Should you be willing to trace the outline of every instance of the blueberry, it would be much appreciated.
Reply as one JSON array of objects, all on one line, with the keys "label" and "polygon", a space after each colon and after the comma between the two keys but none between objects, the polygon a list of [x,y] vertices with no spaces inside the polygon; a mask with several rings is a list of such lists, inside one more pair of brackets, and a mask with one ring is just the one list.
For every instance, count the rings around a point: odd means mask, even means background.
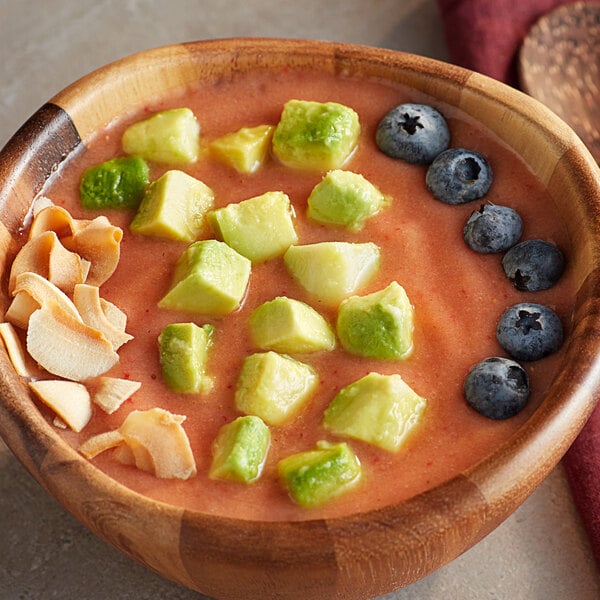
[{"label": "blueberry", "polygon": [[532,303],[520,303],[506,309],[499,320],[496,332],[497,340],[505,351],[515,360],[532,361],[540,359],[557,351],[563,343],[563,328],[559,316],[550,308],[544,305]]},{"label": "blueberry", "polygon": [[510,359],[499,357],[490,357],[476,364],[469,372],[464,383],[464,395],[467,403],[478,412],[485,416],[495,420],[510,418],[522,410],[528,401],[530,389],[528,375],[521,365]]},{"label": "blueberry", "polygon": [[426,184],[431,193],[438,199],[448,204],[455,205],[464,203],[481,198],[488,192],[493,180],[493,175],[491,167],[485,157],[481,153],[460,148],[450,148],[439,154],[430,165],[426,174]]},{"label": "blueberry", "polygon": [[450,139],[450,132],[445,119],[439,111],[428,105],[408,103],[396,106],[385,115],[378,125],[376,133],[376,142],[380,150],[387,155],[396,158],[400,158],[412,164],[429,164],[437,155],[448,147]]},{"label": "blueberry", "polygon": [[559,280],[564,270],[565,263],[563,254],[555,244],[539,239],[530,239],[517,244],[507,251],[502,260],[502,264],[505,274],[517,290],[524,291],[538,291],[550,288]]},{"label": "blueberry", "polygon": [[468,246],[475,251],[481,253],[496,253],[505,251],[517,243],[521,236],[523,223],[519,214],[511,207],[489,204],[481,206],[479,210],[473,212],[467,221],[463,229],[463,236]]}]

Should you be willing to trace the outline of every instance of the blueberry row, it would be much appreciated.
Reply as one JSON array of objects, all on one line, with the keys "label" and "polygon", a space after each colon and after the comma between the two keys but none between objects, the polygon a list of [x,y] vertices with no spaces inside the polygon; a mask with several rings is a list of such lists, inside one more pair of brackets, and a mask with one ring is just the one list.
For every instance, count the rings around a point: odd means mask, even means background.
[{"label": "blueberry row", "polygon": [[[493,181],[493,170],[484,155],[464,148],[450,148],[450,131],[446,120],[440,112],[429,105],[406,103],[392,108],[379,123],[376,134],[376,143],[381,151],[391,157],[401,159],[411,164],[427,165],[426,186],[435,198],[449,205],[459,205],[482,198],[488,193]],[[534,361],[556,352],[563,344],[563,328],[560,318],[550,307],[540,304],[525,302],[507,308],[501,316],[496,329],[497,341],[510,357],[489,357],[472,368],[465,379],[464,394],[468,404],[483,415],[493,419],[504,419],[515,415],[526,405],[530,392],[528,374],[517,361]],[[506,276],[517,290],[533,292],[550,288],[558,281],[564,270],[565,262],[563,254],[555,244],[541,239],[531,239],[520,242],[523,226],[522,218],[513,208],[488,203],[472,213],[463,228],[463,239],[471,249],[481,254],[503,253],[502,267]]]}]

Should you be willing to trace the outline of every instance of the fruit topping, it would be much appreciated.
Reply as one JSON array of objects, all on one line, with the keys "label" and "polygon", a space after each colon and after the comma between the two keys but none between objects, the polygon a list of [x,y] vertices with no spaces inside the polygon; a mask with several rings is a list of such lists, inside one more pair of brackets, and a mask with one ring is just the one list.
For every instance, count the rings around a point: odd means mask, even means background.
[{"label": "fruit topping", "polygon": [[131,231],[138,234],[163,237],[169,239],[191,243],[196,240],[206,227],[205,214],[213,207],[214,199],[213,191],[201,181],[179,170],[169,170],[151,184],[146,190],[137,212],[130,224]]},{"label": "fruit topping", "polygon": [[258,415],[269,425],[279,425],[289,420],[309,398],[318,383],[318,376],[313,368],[286,355],[268,351],[268,352],[251,354],[244,358],[235,393],[235,405],[241,413]]},{"label": "fruit topping", "polygon": [[354,487],[361,480],[361,466],[358,458],[346,443],[331,444],[325,441],[318,441],[315,449],[302,452],[286,457],[278,463],[278,470],[280,481],[295,502],[299,505],[306,508],[317,506],[338,496]]},{"label": "fruit topping", "polygon": [[224,163],[241,173],[254,173],[265,163],[269,155],[274,126],[270,125],[260,125],[252,128],[245,127],[235,132],[227,134],[211,142],[209,146],[211,154]]},{"label": "fruit topping", "polygon": [[481,198],[486,195],[493,181],[492,169],[487,160],[481,153],[460,148],[449,148],[437,156],[428,168],[426,175],[426,184],[431,193],[439,200],[450,205],[457,205]]},{"label": "fruit topping", "polygon": [[294,299],[281,296],[262,304],[253,311],[250,317],[249,322],[251,337],[255,346],[264,350],[272,350],[285,353],[300,353],[332,350],[336,344],[335,334],[323,316],[314,309],[305,303]]},{"label": "fruit topping", "polygon": [[201,240],[188,247],[176,263],[171,290],[158,303],[159,308],[219,316],[227,314],[238,308],[245,294],[251,271],[251,261],[223,242],[215,240]]},{"label": "fruit topping", "polygon": [[327,225],[345,227],[352,231],[357,231],[362,228],[366,220],[377,214],[388,204],[388,200],[376,187],[360,174],[342,170],[332,170],[314,187],[308,199],[308,217],[317,222]]},{"label": "fruit topping", "polygon": [[391,452],[397,452],[401,447],[409,435],[420,422],[427,402],[404,382],[399,374],[387,375],[370,373],[340,390],[324,413],[323,426],[337,435],[346,436],[372,444]]},{"label": "fruit topping", "polygon": [[212,380],[206,373],[206,365],[214,331],[214,327],[208,323],[200,327],[194,323],[173,323],[164,327],[158,338],[160,353],[160,362],[164,380],[168,387],[179,393],[202,393],[212,388]]},{"label": "fruit topping", "polygon": [[122,137],[122,147],[126,154],[139,156],[147,160],[167,164],[192,163],[197,160],[200,149],[200,126],[193,112],[188,108],[176,108],[159,112],[145,119],[130,125],[125,131]]},{"label": "fruit topping", "polygon": [[517,290],[524,291],[538,291],[550,288],[558,282],[564,270],[565,262],[563,253],[555,244],[541,239],[531,239],[519,243],[508,250],[501,261],[505,274]]},{"label": "fruit topping", "polygon": [[405,103],[392,108],[379,123],[376,132],[376,142],[380,150],[388,156],[402,159],[412,164],[430,164],[438,154],[447,149],[450,141],[450,133],[446,120],[439,111],[428,105],[409,103]]},{"label": "fruit topping", "polygon": [[344,298],[357,291],[371,279],[379,269],[380,263],[380,251],[378,246],[371,242],[361,243],[329,241],[303,245],[291,246],[284,255],[284,262],[288,270],[300,285],[318,300],[331,304],[337,304]]},{"label": "fruit topping", "polygon": [[292,210],[289,197],[285,193],[278,191],[271,191],[255,197],[247,199],[237,203],[231,203],[224,207],[208,213],[208,219],[215,234],[222,240],[242,255],[254,262],[261,262],[282,254],[293,244],[298,240],[292,218]]},{"label": "fruit topping", "polygon": [[464,395],[468,404],[479,413],[489,418],[498,420],[513,417],[524,408],[528,400],[530,391],[528,375],[522,366],[513,360],[501,357],[489,357],[478,363],[469,371],[464,384]]},{"label": "fruit topping", "polygon": [[268,452],[271,438],[269,429],[259,417],[252,415],[245,415],[237,418],[233,421],[221,427],[212,447],[213,455],[209,475],[212,479],[228,479],[250,484],[255,481],[261,476]]},{"label": "fruit topping", "polygon": [[82,205],[86,208],[95,210],[110,209],[122,209],[137,208],[143,196],[145,188],[149,183],[149,168],[144,159],[138,156],[115,158],[89,168],[82,175],[79,192]]},{"label": "fruit topping", "polygon": [[485,204],[478,210],[473,212],[465,224],[463,231],[463,236],[468,246],[473,250],[480,253],[497,253],[506,251],[518,242],[522,233],[523,224],[520,215],[510,207],[491,204]]},{"label": "fruit topping", "polygon": [[563,328],[559,316],[550,308],[544,305],[532,303],[520,303],[505,309],[498,323],[496,333],[498,341],[504,350],[515,360],[532,361],[540,359],[555,352],[561,347],[563,340]]},{"label": "fruit topping", "polygon": [[396,282],[392,282],[386,288],[364,296],[353,296],[343,301],[339,308],[337,320],[337,331],[342,347],[352,354],[386,360],[394,360],[405,359],[410,355],[413,345],[413,308],[403,287]]},{"label": "fruit topping", "polygon": [[289,167],[312,170],[327,170],[339,168],[346,162],[356,147],[361,129],[357,113],[350,107],[334,102],[321,102],[298,100],[291,100],[285,103],[279,122],[274,132],[272,143],[273,152],[280,162]]}]

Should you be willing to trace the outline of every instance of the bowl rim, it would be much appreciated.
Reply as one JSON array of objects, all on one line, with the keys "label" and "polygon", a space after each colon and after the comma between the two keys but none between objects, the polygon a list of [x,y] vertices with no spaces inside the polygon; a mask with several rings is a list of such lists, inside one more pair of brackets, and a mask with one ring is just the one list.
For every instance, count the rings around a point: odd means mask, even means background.
[{"label": "bowl rim", "polygon": [[[505,443],[482,461],[434,488],[400,503],[347,516],[289,521],[256,521],[204,513],[153,500],[112,479],[61,439],[30,399],[16,401],[26,388],[11,366],[4,352],[0,352],[0,433],[11,450],[39,482],[52,495],[96,533],[126,553],[164,574],[160,560],[155,563],[138,554],[125,537],[116,543],[112,524],[95,523],[85,495],[107,500],[117,495],[121,502],[148,517],[160,513],[191,537],[201,531],[221,553],[224,549],[215,537],[217,528],[231,529],[230,540],[239,539],[240,531],[265,545],[257,550],[266,561],[274,539],[310,562],[317,559],[308,541],[318,536],[334,539],[337,555],[331,559],[338,565],[347,565],[348,558],[339,558],[345,553],[356,561],[356,552],[350,548],[363,537],[380,539],[385,548],[401,553],[400,542],[415,538],[415,545],[434,556],[410,575],[413,581],[429,573],[432,560],[448,562],[486,535],[533,491],[562,457],[593,410],[600,387],[600,337],[592,335],[600,326],[600,317],[593,310],[600,297],[600,275],[596,266],[584,275],[576,303],[575,325],[569,335],[559,375],[539,408]],[[502,107],[516,118],[529,119],[536,114],[535,132],[551,142],[557,160],[548,173],[538,173],[547,185],[566,167],[578,173],[583,215],[594,219],[593,234],[587,235],[585,251],[595,266],[600,264],[600,170],[581,141],[561,120],[533,98],[490,78],[444,62],[399,51],[339,42],[275,38],[227,38],[180,43],[142,51],[108,64],[84,76],[54,96],[9,141],[0,154],[0,176],[6,161],[13,178],[0,185],[0,209],[17,194],[20,202],[26,202],[11,185],[31,158],[31,150],[22,153],[23,140],[48,135],[49,125],[36,123],[41,111],[51,109],[50,124],[65,118],[73,124],[74,136],[65,143],[78,145],[94,130],[85,115],[99,94],[103,96],[97,109],[93,109],[94,119],[105,110],[106,97],[120,79],[143,62],[151,61],[160,70],[171,61],[215,60],[218,66],[227,61],[238,61],[242,68],[245,55],[259,62],[268,52],[316,60],[333,73],[344,71],[352,63],[359,73],[367,67],[383,78],[394,71],[403,74],[405,82],[421,81],[421,90],[432,95],[441,85],[450,87],[452,100],[443,100],[466,112],[475,102]],[[437,528],[428,539],[424,539],[424,521],[417,518],[425,513],[437,515]],[[391,544],[387,532],[408,524],[407,536]],[[402,574],[395,574],[397,587],[411,582]],[[458,537],[456,523],[460,523],[467,533]],[[192,575],[190,581],[180,580],[185,586],[196,584]],[[63,491],[67,488],[73,496],[65,499]],[[444,552],[435,549],[438,543],[444,544]],[[61,163],[53,158],[52,171]],[[530,476],[526,484],[522,480],[524,472]],[[476,513],[478,524],[470,521]]]}]

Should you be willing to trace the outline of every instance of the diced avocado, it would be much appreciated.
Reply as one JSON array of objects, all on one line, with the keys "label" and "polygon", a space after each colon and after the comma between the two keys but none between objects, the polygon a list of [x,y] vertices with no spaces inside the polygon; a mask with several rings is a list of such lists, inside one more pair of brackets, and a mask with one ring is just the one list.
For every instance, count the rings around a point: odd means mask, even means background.
[{"label": "diced avocado", "polygon": [[340,169],[329,171],[322,180],[313,189],[308,199],[308,217],[318,222],[328,225],[345,227],[352,231],[358,231],[363,227],[366,220],[380,212],[388,202],[387,198],[370,182],[360,174]]},{"label": "diced avocado", "polygon": [[300,353],[332,350],[336,344],[335,334],[323,316],[314,309],[303,302],[282,296],[266,302],[255,309],[250,316],[249,322],[251,337],[255,345],[262,349],[286,353]]},{"label": "diced avocado", "polygon": [[358,484],[361,478],[361,466],[359,461],[346,443],[331,444],[325,441],[318,441],[315,449],[302,452],[284,458],[278,464],[278,474],[282,484],[296,503],[307,508],[320,505],[346,492]]},{"label": "diced avocado", "polygon": [[260,125],[252,128],[245,127],[235,132],[227,134],[211,142],[209,146],[212,155],[219,160],[235,169],[241,173],[254,173],[263,165],[268,156],[274,129],[274,125]]},{"label": "diced avocado", "polygon": [[208,219],[216,235],[241,254],[254,262],[261,262],[282,254],[292,244],[297,242],[297,236],[292,219],[292,212],[289,198],[284,192],[272,191],[208,212]]},{"label": "diced avocado", "polygon": [[376,373],[370,373],[340,390],[324,413],[323,426],[337,435],[346,436],[361,440],[392,452],[398,451],[409,435],[421,421],[427,402],[404,382],[399,374],[383,375]]},{"label": "diced avocado", "polygon": [[413,345],[414,310],[403,287],[396,282],[392,282],[386,288],[364,296],[353,296],[343,301],[339,308],[336,327],[338,336],[343,347],[350,353],[383,360],[405,359],[410,355]]},{"label": "diced avocado", "polygon": [[285,104],[278,124],[273,135],[272,145],[274,154],[282,163],[290,167],[313,170],[327,170],[339,168],[346,162],[356,146],[361,129],[357,113],[350,107],[334,102],[321,102],[298,100],[290,100]]},{"label": "diced avocado", "polygon": [[239,481],[245,483],[252,483],[260,477],[266,460],[270,442],[270,432],[267,426],[259,417],[252,415],[245,415],[237,418],[233,421],[221,427],[213,445],[213,457],[209,477],[215,479],[226,479]]},{"label": "diced avocado", "polygon": [[80,199],[83,206],[89,209],[122,209],[137,208],[143,196],[146,187],[149,183],[149,168],[146,162],[138,156],[115,158],[89,168],[83,173],[80,183]]},{"label": "diced avocado", "polygon": [[372,242],[362,243],[340,242],[319,242],[312,244],[292,246],[284,253],[284,262],[288,270],[302,287],[316,298],[330,304],[335,304],[349,295],[355,292],[369,281],[379,269],[380,263],[380,251],[378,246]]},{"label": "diced avocado", "polygon": [[209,324],[199,326],[194,323],[188,323],[173,323],[166,326],[159,336],[160,361],[163,377],[168,387],[179,393],[200,393],[208,391],[212,385],[212,380],[206,373],[206,364],[215,328]]},{"label": "diced avocado", "polygon": [[271,351],[263,353],[257,353],[249,355],[244,359],[235,392],[235,401],[237,409],[242,413],[258,415],[269,425],[279,425],[290,419],[308,399],[318,383],[318,378],[313,368],[288,356]]},{"label": "diced avocado", "polygon": [[245,294],[251,271],[251,262],[223,242],[215,240],[201,240],[190,245],[176,263],[172,286],[170,290],[157,305],[161,308],[218,316],[228,314],[238,308]]},{"label": "diced avocado", "polygon": [[169,170],[147,188],[142,201],[136,214],[130,225],[131,231],[138,234],[168,238],[176,241],[193,242],[200,234],[204,228],[206,213],[212,208],[214,200],[213,191],[201,181],[180,170]]},{"label": "diced avocado", "polygon": [[129,126],[125,131],[122,137],[122,146],[125,153],[140,156],[147,160],[165,164],[194,163],[198,158],[200,147],[200,126],[193,112],[188,108],[176,108],[162,111]]}]

